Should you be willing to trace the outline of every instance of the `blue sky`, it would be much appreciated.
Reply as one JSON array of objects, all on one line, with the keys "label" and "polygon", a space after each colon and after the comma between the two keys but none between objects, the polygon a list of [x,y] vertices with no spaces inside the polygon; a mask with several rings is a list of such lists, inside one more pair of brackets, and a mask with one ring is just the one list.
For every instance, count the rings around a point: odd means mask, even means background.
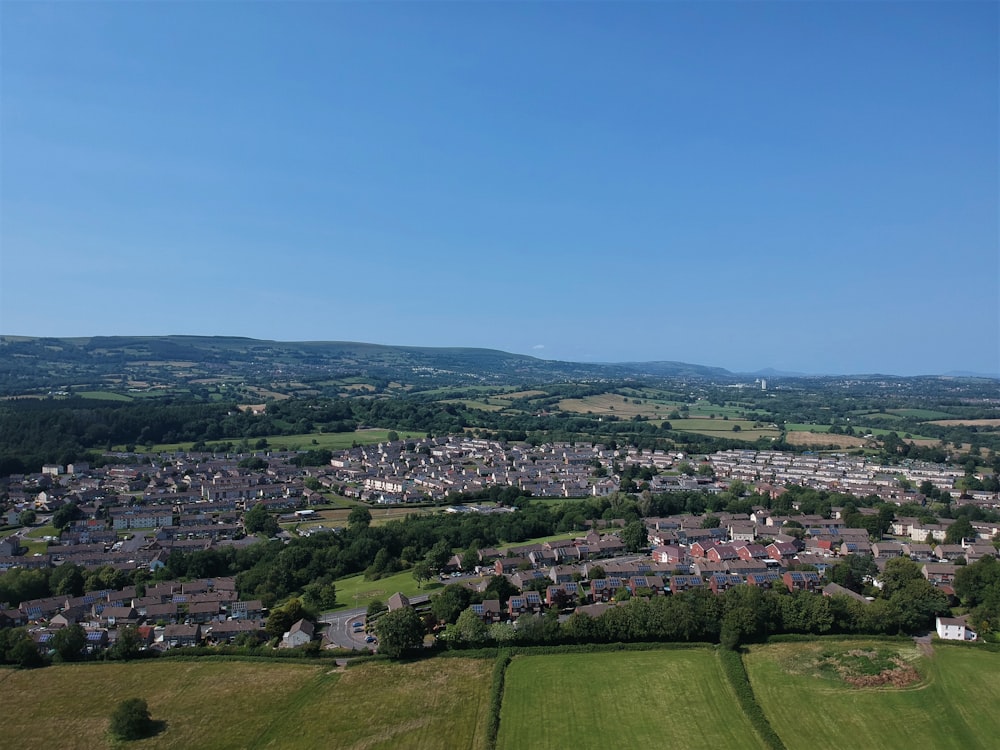
[{"label": "blue sky", "polygon": [[767,367],[813,373],[1000,373],[999,6],[994,2],[300,3],[1,3],[0,8],[0,333],[28,335],[202,334],[432,346],[479,346],[572,361],[679,360],[749,371]]}]

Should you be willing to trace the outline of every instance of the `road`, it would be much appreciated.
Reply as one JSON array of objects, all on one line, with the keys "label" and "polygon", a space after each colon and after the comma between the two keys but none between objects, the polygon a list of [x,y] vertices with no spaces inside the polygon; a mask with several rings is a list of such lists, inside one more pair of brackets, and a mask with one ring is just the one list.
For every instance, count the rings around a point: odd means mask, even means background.
[{"label": "road", "polygon": [[[355,633],[353,623],[358,622],[365,623],[366,608],[356,608],[348,610],[341,610],[324,613],[319,618],[320,622],[329,624],[328,639],[333,643],[342,648],[358,650],[367,650],[372,646],[365,642],[366,634],[363,629],[359,633]],[[427,594],[410,597],[411,604],[419,604],[425,602],[430,598]]]}]

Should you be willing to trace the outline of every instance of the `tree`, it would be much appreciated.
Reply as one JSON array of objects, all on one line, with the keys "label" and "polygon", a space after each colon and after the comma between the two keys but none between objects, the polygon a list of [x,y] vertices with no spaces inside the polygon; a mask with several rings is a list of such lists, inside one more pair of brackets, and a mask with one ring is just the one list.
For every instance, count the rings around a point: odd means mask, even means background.
[{"label": "tree", "polygon": [[125,660],[129,660],[137,657],[141,650],[142,640],[135,625],[129,625],[120,630],[114,646],[110,650],[111,656],[116,659]]},{"label": "tree", "polygon": [[294,623],[308,615],[301,599],[294,597],[280,607],[272,610],[266,622],[265,629],[270,637],[280,637],[291,628]]},{"label": "tree", "polygon": [[34,510],[28,509],[21,512],[18,517],[18,522],[23,526],[29,526],[35,523],[37,516]]},{"label": "tree", "polygon": [[486,626],[476,613],[471,608],[467,608],[459,615],[454,628],[454,632],[460,641],[473,645],[481,644],[487,640],[488,634]]},{"label": "tree", "polygon": [[633,553],[638,551],[646,546],[648,541],[648,535],[644,524],[640,521],[633,521],[625,526],[621,533],[621,539],[627,551]]},{"label": "tree", "polygon": [[62,661],[70,661],[80,656],[87,643],[87,635],[85,630],[79,623],[73,623],[57,631],[52,638],[50,644]]},{"label": "tree", "polygon": [[413,566],[412,575],[418,586],[419,589],[423,581],[429,580],[431,576],[430,567],[426,561],[420,561]]},{"label": "tree", "polygon": [[968,518],[963,515],[946,529],[945,540],[945,544],[961,544],[963,539],[974,539],[977,535]]},{"label": "tree", "polygon": [[350,512],[347,519],[349,527],[353,529],[367,528],[371,524],[372,517],[368,508],[359,505],[354,507]]},{"label": "tree", "polygon": [[430,600],[431,611],[438,622],[455,623],[462,612],[469,607],[472,593],[466,587],[456,584],[447,586],[439,593],[433,595]]},{"label": "tree", "polygon": [[73,521],[82,517],[82,513],[76,503],[68,503],[55,511],[52,520],[52,525],[60,532],[70,525]]},{"label": "tree", "polygon": [[415,610],[411,607],[404,607],[390,612],[379,618],[375,624],[375,628],[379,643],[379,651],[391,658],[399,658],[407,652],[416,648],[422,644],[425,632],[424,625]]},{"label": "tree", "polygon": [[253,534],[260,533],[267,537],[271,537],[278,533],[279,527],[277,522],[272,515],[268,512],[263,504],[259,503],[244,514],[244,526],[248,534]]},{"label": "tree", "polygon": [[606,573],[603,567],[599,565],[595,565],[588,568],[587,574],[589,580],[595,580],[602,579],[606,577]]},{"label": "tree", "polygon": [[139,698],[130,698],[120,702],[111,716],[110,730],[112,735],[121,740],[134,740],[143,738],[150,734],[153,726],[147,702]]}]

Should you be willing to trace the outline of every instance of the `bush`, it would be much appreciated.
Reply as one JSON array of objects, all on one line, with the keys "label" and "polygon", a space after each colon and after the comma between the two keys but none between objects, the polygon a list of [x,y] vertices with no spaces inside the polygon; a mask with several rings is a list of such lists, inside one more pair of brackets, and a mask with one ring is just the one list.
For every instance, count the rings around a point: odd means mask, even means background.
[{"label": "bush", "polygon": [[509,650],[503,650],[497,656],[492,676],[489,714],[487,730],[487,747],[491,750],[495,748],[499,730],[500,718],[505,682],[505,674],[512,657]]},{"label": "bush", "polygon": [[785,750],[784,744],[768,721],[761,707],[757,701],[743,662],[742,656],[739,651],[723,647],[717,651],[723,671],[734,692],[740,706],[765,745],[770,750]]},{"label": "bush", "polygon": [[117,738],[123,740],[134,740],[142,738],[151,733],[153,723],[145,700],[138,698],[131,698],[120,702],[111,717],[110,732]]}]

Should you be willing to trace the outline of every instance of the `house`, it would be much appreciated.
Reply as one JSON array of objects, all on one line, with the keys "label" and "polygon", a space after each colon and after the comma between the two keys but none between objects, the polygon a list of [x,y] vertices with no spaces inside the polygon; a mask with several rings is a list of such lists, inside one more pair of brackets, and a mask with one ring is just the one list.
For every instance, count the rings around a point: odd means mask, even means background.
[{"label": "house", "polygon": [[738,575],[725,573],[715,573],[710,576],[708,585],[711,591],[716,594],[720,594],[734,586],[743,585],[744,582],[742,577]]},{"label": "house", "polygon": [[747,584],[770,590],[776,582],[782,581],[781,575],[773,570],[765,573],[752,573],[747,576]]},{"label": "house", "polygon": [[304,619],[300,619],[293,624],[288,632],[283,634],[281,648],[294,648],[302,646],[312,641],[314,633],[314,625],[311,621]]},{"label": "house", "polygon": [[700,576],[688,575],[676,575],[670,578],[670,587],[671,593],[675,594],[701,587],[705,584]]},{"label": "house", "polygon": [[188,625],[184,624],[172,624],[164,627],[163,634],[163,643],[168,647],[196,646],[201,639],[201,626],[197,624]]},{"label": "house", "polygon": [[811,571],[788,571],[781,578],[790,592],[797,591],[807,591],[814,592],[819,588],[820,580],[818,573]]},{"label": "house", "polygon": [[774,542],[766,547],[766,551],[770,559],[779,560],[788,559],[794,557],[799,551],[797,547],[792,543],[780,542]]},{"label": "house", "polygon": [[489,600],[485,600],[480,604],[474,604],[470,607],[476,615],[486,624],[492,624],[500,622],[502,617],[501,605],[499,599],[493,599]]},{"label": "house", "polygon": [[958,568],[955,564],[949,563],[925,563],[922,567],[921,571],[926,579],[935,586],[946,585],[952,585]]},{"label": "house", "polygon": [[939,638],[948,640],[973,641],[977,639],[977,634],[968,627],[967,621],[967,617],[951,618],[936,617],[936,630]]},{"label": "house", "polygon": [[410,606],[410,601],[402,592],[397,592],[390,596],[387,602],[387,607],[390,612]]},{"label": "house", "polygon": [[828,583],[822,590],[823,596],[830,597],[839,595],[846,596],[867,605],[871,602],[863,596],[836,583]]}]

